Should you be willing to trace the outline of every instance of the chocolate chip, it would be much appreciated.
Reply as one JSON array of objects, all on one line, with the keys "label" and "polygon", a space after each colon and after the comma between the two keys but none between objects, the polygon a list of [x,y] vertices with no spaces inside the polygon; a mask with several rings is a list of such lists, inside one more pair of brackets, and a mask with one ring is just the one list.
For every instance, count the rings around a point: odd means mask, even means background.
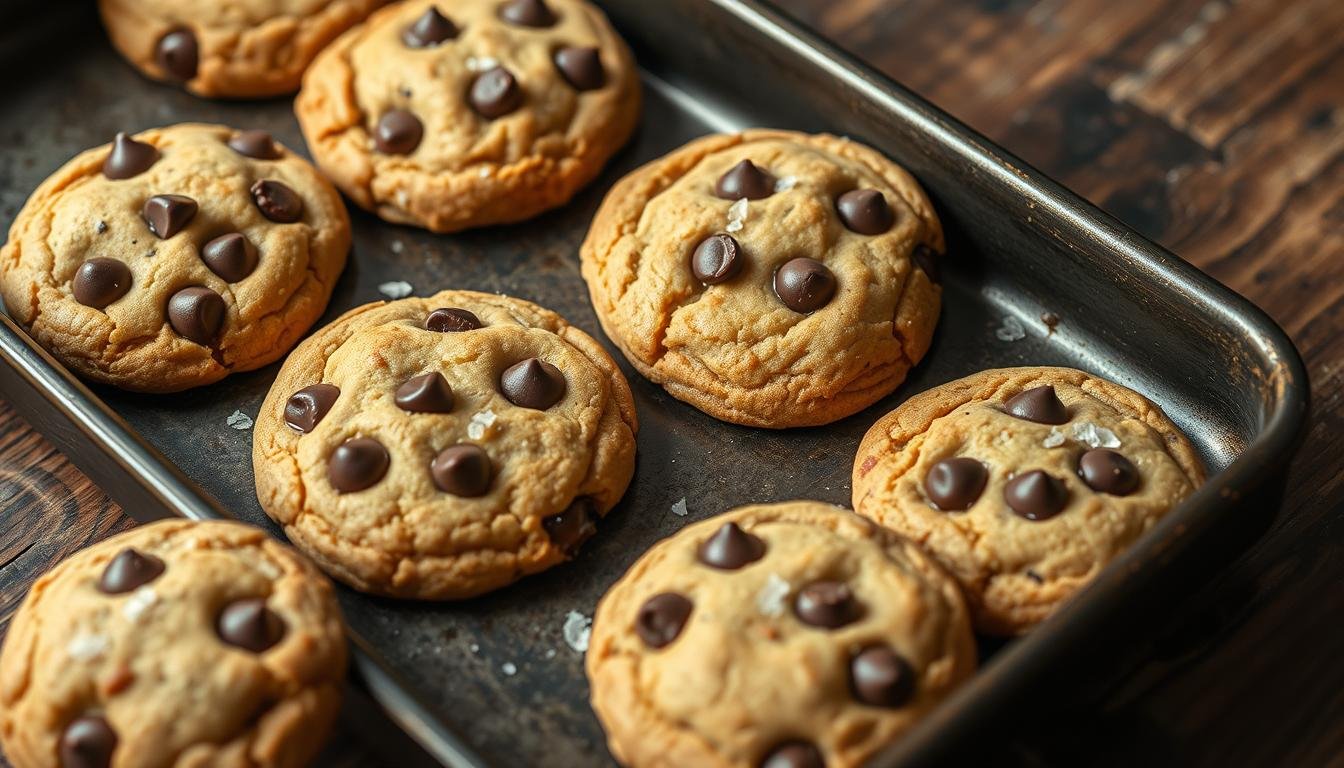
[{"label": "chocolate chip", "polygon": [[1096,491],[1118,496],[1125,496],[1137,489],[1140,481],[1139,472],[1133,463],[1121,454],[1113,450],[1102,448],[1086,451],[1080,458],[1078,470],[1079,475],[1088,486]]},{"label": "chocolate chip", "polygon": [[412,377],[399,386],[395,393],[394,401],[402,410],[420,413],[447,413],[452,410],[454,399],[451,388],[441,373],[429,372]]},{"label": "chocolate chip", "polygon": [[1054,517],[1067,505],[1069,494],[1066,484],[1041,470],[1032,470],[1018,475],[1008,482],[1004,489],[1004,498],[1008,505],[1020,516],[1033,521],[1045,520]]},{"label": "chocolate chip", "polygon": [[594,47],[577,47],[572,46],[559,49],[554,56],[555,65],[565,80],[577,90],[584,91],[599,89],[605,84],[605,75],[598,49]]},{"label": "chocolate chip", "polygon": [[320,383],[297,390],[286,402],[283,419],[290,427],[302,433],[310,433],[330,410],[340,395],[340,389],[332,384]]},{"label": "chocolate chip", "polygon": [[1026,420],[1043,424],[1058,425],[1068,422],[1070,417],[1067,408],[1058,397],[1052,385],[1043,385],[1026,390],[1007,400],[1005,404],[1006,411],[1013,416]]},{"label": "chocolate chip", "polygon": [[925,478],[924,485],[925,491],[929,499],[938,509],[946,511],[959,511],[968,509],[978,499],[986,484],[988,477],[988,472],[984,464],[974,459],[963,457],[941,459],[931,467]]},{"label": "chocolate chip", "polygon": [[186,196],[170,194],[152,196],[143,205],[142,216],[152,233],[161,239],[170,238],[187,226],[199,209],[196,201]]},{"label": "chocolate chip", "polygon": [[717,181],[715,187],[715,195],[722,199],[735,200],[746,198],[750,200],[763,199],[773,194],[775,181],[774,177],[745,158],[722,175]]},{"label": "chocolate chip", "polygon": [[160,157],[158,150],[150,144],[136,141],[123,132],[118,132],[115,137],[112,148],[102,167],[102,172],[107,179],[120,180],[134,177],[151,167]]},{"label": "chocolate chip", "polygon": [[238,282],[252,273],[258,262],[258,250],[242,233],[231,233],[214,238],[203,247],[200,254],[202,260],[211,271],[228,282]]},{"label": "chocolate chip", "polygon": [[558,19],[543,0],[512,0],[501,7],[499,13],[500,17],[513,24],[530,27],[541,28],[552,26]]},{"label": "chocolate chip", "polygon": [[689,599],[679,593],[668,592],[655,595],[644,602],[637,614],[635,625],[636,632],[647,645],[653,648],[662,648],[674,641],[681,632],[693,609],[693,604]]},{"label": "chocolate chip", "polygon": [[469,90],[469,103],[478,114],[488,119],[494,119],[505,115],[517,109],[522,103],[522,91],[515,77],[503,67],[496,66],[477,75]]},{"label": "chocolate chip", "polygon": [[760,764],[760,768],[825,768],[824,760],[819,750],[812,744],[800,741],[792,741],[777,746],[766,756]]},{"label": "chocolate chip", "polygon": [[905,659],[887,646],[875,646],[863,650],[852,658],[850,665],[850,684],[855,698],[866,704],[882,707],[900,707],[909,700],[915,689],[916,672]]},{"label": "chocolate chip", "polygon": [[72,292],[77,302],[101,310],[127,293],[132,283],[132,275],[128,266],[117,259],[100,257],[87,260],[78,268],[72,282]]},{"label": "chocolate chip", "polygon": [[779,268],[774,277],[774,289],[776,294],[787,307],[799,313],[809,313],[826,305],[834,295],[837,285],[836,278],[829,268],[819,261],[806,257],[798,257],[787,262]]},{"label": "chocolate chip", "polygon": [[941,283],[941,270],[940,261],[936,252],[928,246],[923,244],[917,244],[913,250],[912,257],[917,265],[927,276],[930,281],[936,284]]},{"label": "chocolate chip", "polygon": [[473,444],[458,444],[450,447],[440,452],[431,463],[431,475],[435,484],[440,490],[462,497],[478,497],[487,492],[490,486],[492,475],[492,467],[490,459],[484,450]]},{"label": "chocolate chip", "polygon": [[383,478],[390,464],[390,457],[387,451],[377,440],[365,437],[349,439],[336,448],[330,457],[328,469],[328,478],[331,484],[340,493],[355,492],[371,487]]},{"label": "chocolate chip", "polygon": [[61,768],[107,768],[111,765],[112,757],[118,743],[118,737],[104,718],[96,715],[84,715],[70,722],[62,733],[59,744],[59,756]]},{"label": "chocolate chip", "polygon": [[218,617],[216,628],[219,636],[225,643],[256,653],[261,653],[277,644],[286,632],[283,620],[266,606],[264,598],[250,598],[236,601],[225,607]]},{"label": "chocolate chip", "polygon": [[256,159],[270,160],[279,158],[281,154],[280,150],[270,133],[264,130],[256,129],[241,131],[227,141],[229,147],[239,154]]},{"label": "chocolate chip", "polygon": [[189,29],[178,29],[169,32],[158,41],[155,58],[158,65],[172,79],[184,82],[196,77],[199,57],[197,39]]},{"label": "chocolate chip", "polygon": [[701,562],[712,567],[724,570],[735,570],[760,559],[765,553],[765,544],[761,539],[745,531],[734,522],[727,522],[698,547],[698,557]]},{"label": "chocolate chip", "polygon": [[254,183],[249,190],[258,208],[267,219],[281,223],[291,223],[299,220],[303,212],[303,201],[294,190],[279,181],[271,180],[261,180]]},{"label": "chocolate chip", "polygon": [[566,557],[573,557],[584,542],[596,532],[597,513],[592,500],[587,497],[580,497],[570,504],[568,508],[557,514],[542,519],[543,527],[552,543],[563,551]]},{"label": "chocolate chip", "polygon": [[374,135],[374,143],[379,152],[386,154],[407,155],[417,148],[423,137],[423,125],[419,119],[409,111],[401,109],[393,109],[384,113],[379,120]]},{"label": "chocolate chip", "polygon": [[499,382],[500,390],[509,401],[518,406],[540,410],[548,409],[563,398],[567,390],[567,384],[563,373],[553,365],[537,358],[529,358],[510,367],[503,372]]},{"label": "chocolate chip", "polygon": [[691,262],[692,271],[696,278],[705,284],[712,285],[725,282],[733,278],[741,269],[743,260],[740,255],[740,248],[738,242],[728,234],[716,234],[708,237],[699,243],[692,255]]},{"label": "chocolate chip", "polygon": [[404,44],[413,48],[424,48],[436,46],[445,41],[456,38],[459,33],[457,26],[440,12],[436,6],[430,6],[416,21],[402,31],[401,38]]},{"label": "chocolate chip", "polygon": [[844,583],[832,581],[816,581],[799,590],[794,605],[795,612],[799,619],[809,625],[832,629],[851,623],[859,618],[860,608],[849,587]]},{"label": "chocolate chip", "polygon": [[120,552],[108,563],[98,582],[98,589],[107,594],[120,594],[132,591],[152,581],[165,571],[166,566],[162,560],[152,555],[145,554],[133,548],[128,547]]},{"label": "chocolate chip", "polygon": [[889,229],[895,221],[894,213],[882,193],[874,189],[860,189],[844,193],[837,199],[837,209],[841,219],[847,228],[860,234],[871,235],[881,234]]},{"label": "chocolate chip", "polygon": [[430,313],[426,320],[425,327],[428,331],[441,332],[464,332],[479,329],[484,325],[471,311],[459,308],[439,308]]},{"label": "chocolate chip", "polygon": [[177,291],[169,300],[167,308],[168,319],[171,325],[178,334],[189,340],[208,347],[215,339],[223,324],[226,308],[225,303],[219,294],[208,288],[199,286],[192,286]]}]

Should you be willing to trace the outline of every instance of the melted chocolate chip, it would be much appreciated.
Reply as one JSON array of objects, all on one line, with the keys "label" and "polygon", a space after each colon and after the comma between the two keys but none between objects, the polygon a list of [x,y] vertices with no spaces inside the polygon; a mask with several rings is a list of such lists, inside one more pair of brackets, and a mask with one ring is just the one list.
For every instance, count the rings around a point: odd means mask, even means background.
[{"label": "melted chocolate chip", "polygon": [[887,646],[874,646],[861,651],[850,660],[850,685],[855,698],[864,703],[875,706],[892,708],[901,706],[908,702],[915,689],[916,672],[905,659]]},{"label": "melted chocolate chip", "polygon": [[277,644],[286,632],[283,620],[266,606],[264,598],[250,598],[236,601],[225,607],[218,617],[216,627],[218,635],[226,643],[256,653],[261,653]]},{"label": "melted chocolate chip", "polygon": [[1025,420],[1044,424],[1059,425],[1068,422],[1070,417],[1067,408],[1058,397],[1052,385],[1043,385],[1026,390],[1005,401],[1005,409],[1009,414]]},{"label": "melted chocolate chip", "polygon": [[543,527],[553,544],[562,550],[566,557],[573,557],[584,542],[596,532],[595,522],[598,516],[592,500],[586,497],[579,497],[568,508],[561,512],[543,519]]},{"label": "melted chocolate chip", "polygon": [[143,204],[142,216],[152,233],[161,239],[168,239],[185,228],[198,211],[198,204],[192,198],[180,195],[168,194],[152,196]]},{"label": "melted chocolate chip", "polygon": [[809,625],[831,629],[841,627],[858,619],[860,615],[860,606],[847,585],[841,582],[829,581],[816,581],[799,590],[794,605],[795,613],[801,621]]},{"label": "melted chocolate chip", "polygon": [[1089,487],[1096,491],[1118,496],[1125,496],[1137,489],[1140,481],[1139,472],[1133,463],[1121,454],[1111,449],[1098,448],[1084,452],[1079,461],[1078,474]]},{"label": "melted chocolate chip", "polygon": [[409,111],[401,109],[393,109],[384,113],[378,123],[374,133],[374,143],[379,152],[386,154],[407,155],[417,148],[423,137],[423,125],[419,119]]},{"label": "melted chocolate chip", "polygon": [[258,262],[258,250],[242,233],[230,233],[212,239],[201,249],[200,256],[208,268],[221,278],[231,283],[242,280],[252,273]]},{"label": "melted chocolate chip", "polygon": [[734,238],[726,234],[716,234],[708,237],[699,243],[692,255],[691,262],[692,271],[696,278],[707,285],[719,284],[730,280],[740,272],[743,263],[739,244]]},{"label": "melted chocolate chip", "polygon": [[416,21],[402,31],[401,38],[404,44],[413,48],[422,48],[433,47],[458,36],[459,30],[456,25],[442,14],[436,6],[430,6]]},{"label": "melted chocolate chip", "polygon": [[250,192],[256,205],[267,219],[280,223],[293,223],[301,218],[303,211],[303,201],[295,191],[281,182],[273,180],[260,180],[251,185]]},{"label": "melted chocolate chip", "polygon": [[984,464],[974,459],[963,457],[941,459],[931,467],[925,478],[924,487],[929,500],[940,510],[949,511],[963,511],[973,505],[983,491],[988,478],[988,472]]},{"label": "melted chocolate chip", "polygon": [[72,282],[72,294],[79,303],[101,310],[126,294],[132,284],[132,275],[128,266],[117,259],[98,257],[84,262],[77,270]]},{"label": "melted chocolate chip", "polygon": [[560,48],[554,55],[554,64],[565,80],[577,90],[584,91],[599,89],[605,84],[605,75],[597,47],[571,47]]},{"label": "melted chocolate chip", "polygon": [[162,560],[154,556],[143,553],[133,548],[128,547],[120,552],[108,563],[98,582],[98,589],[107,594],[120,594],[132,591],[154,580],[165,571],[166,566]]},{"label": "melted chocolate chip", "polygon": [[184,82],[196,77],[199,57],[196,36],[188,29],[178,29],[169,32],[160,39],[156,47],[155,60],[159,67],[172,79]]},{"label": "melted chocolate chip", "polygon": [[58,749],[61,768],[108,768],[111,764],[112,758],[118,742],[118,737],[106,720],[102,716],[92,715],[84,715],[70,722],[62,733]]},{"label": "melted chocolate chip", "polygon": [[792,310],[804,314],[812,312],[826,305],[833,297],[837,287],[837,281],[831,270],[819,261],[805,257],[798,257],[787,262],[779,268],[774,277],[774,289],[776,294],[785,305]]},{"label": "melted chocolate chip", "polygon": [[502,67],[496,66],[479,74],[473,81],[468,94],[469,103],[478,114],[488,119],[494,119],[511,113],[521,105],[523,98],[522,90],[513,74]]},{"label": "melted chocolate chip", "polygon": [[490,458],[483,449],[475,445],[459,443],[440,452],[431,463],[431,475],[436,486],[442,491],[462,497],[479,497],[489,490],[493,472]]},{"label": "melted chocolate chip", "polygon": [[825,768],[824,760],[819,750],[812,744],[801,741],[790,741],[776,747],[761,761],[760,768]]},{"label": "melted chocolate chip", "polygon": [[254,129],[239,132],[229,139],[228,146],[239,154],[256,159],[270,160],[279,158],[281,154],[280,150],[270,133],[264,130]]},{"label": "melted chocolate chip", "polygon": [[402,410],[420,413],[447,413],[452,410],[454,399],[452,389],[441,373],[429,372],[412,377],[399,386],[395,393],[394,401]]},{"label": "melted chocolate chip", "polygon": [[721,199],[736,200],[744,198],[751,200],[762,199],[773,194],[775,181],[774,177],[748,160],[744,159],[722,175],[717,181],[715,187],[715,195]]},{"label": "melted chocolate chip", "polygon": [[283,419],[290,427],[302,433],[310,433],[330,410],[340,395],[340,389],[332,384],[320,383],[299,390],[290,396],[285,405]]},{"label": "melted chocolate chip", "polygon": [[543,0],[512,0],[500,8],[499,14],[504,20],[516,25],[538,28],[551,27],[558,20],[554,13]]},{"label": "melted chocolate chip", "polygon": [[390,463],[390,457],[386,449],[377,440],[365,437],[349,439],[336,448],[329,459],[328,478],[332,486],[340,493],[356,492],[371,487],[382,479],[386,473]]},{"label": "melted chocolate chip", "polygon": [[428,331],[441,332],[464,332],[478,329],[484,326],[482,322],[470,311],[458,308],[439,308],[430,313],[426,320],[425,327]]},{"label": "melted chocolate chip", "polygon": [[102,172],[107,179],[120,180],[134,177],[151,167],[160,157],[158,150],[150,144],[136,141],[123,132],[118,132],[115,137],[112,148],[102,167]]},{"label": "melted chocolate chip", "polygon": [[724,570],[735,570],[760,559],[765,554],[765,543],[758,537],[746,532],[734,522],[727,522],[698,547],[698,557],[701,562],[712,567]]},{"label": "melted chocolate chip", "polygon": [[518,406],[540,410],[548,409],[563,398],[567,390],[567,384],[563,373],[553,365],[537,358],[529,358],[510,367],[504,371],[499,380],[500,390],[509,401]]},{"label": "melted chocolate chip", "polygon": [[667,592],[655,595],[644,602],[637,614],[635,625],[636,632],[647,645],[653,648],[662,648],[674,641],[680,634],[693,609],[693,604],[689,599],[678,593]]},{"label": "melted chocolate chip", "polygon": [[1055,516],[1068,504],[1069,492],[1064,483],[1045,472],[1040,470],[1034,470],[1017,475],[1005,485],[1004,496],[1006,503],[1021,517],[1034,521],[1046,520]]},{"label": "melted chocolate chip", "polygon": [[936,284],[941,283],[941,270],[940,261],[937,253],[927,245],[919,244],[913,250],[912,257],[916,264],[928,277],[930,281]]},{"label": "melted chocolate chip", "polygon": [[226,310],[225,302],[217,293],[207,287],[193,286],[179,290],[168,300],[167,313],[170,324],[177,333],[187,339],[207,347],[213,343],[224,322]]},{"label": "melted chocolate chip", "polygon": [[880,234],[890,229],[895,220],[893,211],[882,193],[873,189],[860,189],[844,193],[837,199],[837,210],[843,223],[851,230],[858,233],[868,235]]}]

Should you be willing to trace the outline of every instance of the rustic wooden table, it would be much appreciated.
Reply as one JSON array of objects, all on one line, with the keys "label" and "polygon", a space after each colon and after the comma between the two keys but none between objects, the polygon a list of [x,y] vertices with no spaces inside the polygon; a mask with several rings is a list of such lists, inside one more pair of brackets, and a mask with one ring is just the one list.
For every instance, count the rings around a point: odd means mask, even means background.
[{"label": "rustic wooden table", "polygon": [[[1033,765],[1111,764],[1304,765],[1344,763],[1344,520],[1344,372],[1344,1],[1331,0],[777,0],[782,7],[1092,201],[1258,303],[1289,332],[1308,363],[1315,404],[1310,433],[1295,465],[1280,522],[1254,548],[1195,595],[1160,647],[1168,648],[1112,692],[1103,708],[1049,730],[1049,736],[1004,747],[1005,760]],[[2,630],[32,581],[59,558],[134,524],[119,508],[0,401],[0,626]],[[368,765],[354,745],[339,744],[322,765]]]}]

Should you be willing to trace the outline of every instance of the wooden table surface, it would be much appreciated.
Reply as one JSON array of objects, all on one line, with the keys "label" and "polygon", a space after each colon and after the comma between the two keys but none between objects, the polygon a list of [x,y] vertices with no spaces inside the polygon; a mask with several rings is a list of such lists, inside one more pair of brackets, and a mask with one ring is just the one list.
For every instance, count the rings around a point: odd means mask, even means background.
[{"label": "wooden table surface", "polygon": [[[1004,748],[1011,761],[1037,765],[1172,763],[1206,765],[1344,765],[1344,520],[1344,341],[1344,1],[1324,0],[778,0],[788,11],[1148,236],[1258,303],[1292,335],[1308,365],[1315,405],[1310,430],[1290,477],[1288,495],[1278,524],[1230,568],[1214,575],[1170,630],[1175,651],[1146,665],[1109,696],[1106,707],[1051,730],[1047,737]],[[133,523],[120,509],[0,400],[0,630],[5,626],[31,582],[54,562]],[[324,764],[368,765],[353,745],[339,745]]]}]

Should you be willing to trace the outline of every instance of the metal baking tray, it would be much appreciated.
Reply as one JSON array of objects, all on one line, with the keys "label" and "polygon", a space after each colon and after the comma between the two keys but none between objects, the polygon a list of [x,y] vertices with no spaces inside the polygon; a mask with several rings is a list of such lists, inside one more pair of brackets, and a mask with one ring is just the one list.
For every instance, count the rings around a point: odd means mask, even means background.
[{"label": "metal baking tray", "polygon": [[[322,323],[353,306],[380,298],[379,283],[405,279],[420,296],[448,287],[498,291],[540,302],[603,340],[579,273],[577,249],[602,195],[620,175],[700,134],[755,125],[836,132],[876,146],[911,170],[928,189],[950,235],[942,318],[931,353],[896,393],[858,415],[821,428],[776,432],[722,424],[672,398],[621,364],[634,389],[641,425],[637,474],[625,498],[574,561],[484,597],[460,603],[424,604],[375,599],[340,590],[357,653],[355,677],[400,727],[445,765],[610,765],[602,733],[589,708],[581,655],[566,646],[560,630],[569,610],[590,615],[600,595],[647,547],[690,522],[745,503],[808,497],[848,505],[852,455],[869,424],[909,395],[989,366],[1069,364],[1103,374],[1153,397],[1191,437],[1211,472],[1211,481],[1152,530],[1060,614],[1025,638],[1005,643],[982,642],[984,669],[878,762],[887,765],[927,763],[969,748],[1001,749],[1000,736],[1030,734],[1050,711],[1096,698],[1179,600],[1261,533],[1277,512],[1285,470],[1307,414],[1307,377],[1291,341],[1260,310],[918,98],[756,0],[609,0],[601,2],[645,69],[646,101],[641,129],[598,180],[567,206],[523,224],[442,237],[386,224],[352,207],[356,246]],[[255,502],[250,457],[251,434],[225,425],[235,408],[254,417],[277,365],[171,397],[136,395],[78,383],[7,318],[0,315],[0,394],[134,516],[237,517],[275,530]],[[10,74],[0,96],[0,213],[10,222],[30,190],[67,158],[124,131],[195,119],[269,130],[293,148],[303,147],[288,99],[245,103],[207,102],[141,79],[110,50],[88,3],[57,0],[43,4],[1,4],[0,60]],[[1027,337],[1007,342],[996,333],[1011,316]],[[684,497],[690,514],[680,518],[671,508]]]}]

